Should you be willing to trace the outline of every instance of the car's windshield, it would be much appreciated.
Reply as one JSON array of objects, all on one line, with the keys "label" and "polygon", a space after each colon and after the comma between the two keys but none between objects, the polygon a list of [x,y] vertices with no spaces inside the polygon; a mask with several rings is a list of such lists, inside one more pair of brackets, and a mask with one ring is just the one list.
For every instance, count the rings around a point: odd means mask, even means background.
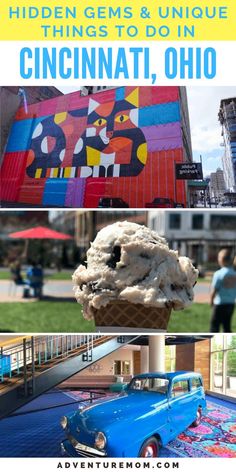
[{"label": "car's windshield", "polygon": [[156,377],[135,377],[130,383],[128,389],[131,390],[154,392],[161,394],[166,395],[168,390],[168,385],[169,381],[165,379]]}]

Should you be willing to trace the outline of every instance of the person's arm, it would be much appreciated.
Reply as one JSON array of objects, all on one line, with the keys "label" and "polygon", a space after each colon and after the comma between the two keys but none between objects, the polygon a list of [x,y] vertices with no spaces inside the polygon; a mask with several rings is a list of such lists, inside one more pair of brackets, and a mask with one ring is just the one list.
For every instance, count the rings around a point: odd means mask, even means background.
[{"label": "person's arm", "polygon": [[216,288],[212,287],[211,289],[210,298],[210,305],[213,306],[214,299],[217,292]]},{"label": "person's arm", "polygon": [[219,290],[220,286],[220,280],[219,280],[217,272],[213,275],[213,277],[211,286],[210,299],[210,304],[212,307],[214,303],[214,299],[216,295]]}]

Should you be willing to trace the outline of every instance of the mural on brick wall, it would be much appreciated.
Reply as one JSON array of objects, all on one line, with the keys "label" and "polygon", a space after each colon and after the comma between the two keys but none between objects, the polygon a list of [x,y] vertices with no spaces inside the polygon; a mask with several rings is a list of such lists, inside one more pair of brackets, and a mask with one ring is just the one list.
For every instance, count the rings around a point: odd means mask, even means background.
[{"label": "mural on brick wall", "polygon": [[[174,186],[174,162],[183,162],[183,150],[178,87],[123,87],[80,98],[80,92],[58,97],[30,106],[27,117],[23,109],[19,110],[12,128],[1,170],[3,186],[2,200],[53,206],[78,207],[96,207],[100,198],[105,197],[119,198],[131,207],[143,207],[155,197],[166,197],[173,198]],[[181,203],[185,203],[185,194],[183,182],[179,181],[175,189],[176,197]]]},{"label": "mural on brick wall", "polygon": [[33,133],[30,148],[30,155],[32,162],[27,168],[27,175],[36,178],[49,176],[58,178],[69,177],[113,177],[138,175],[147,161],[147,145],[145,137],[142,131],[138,126],[138,108],[127,99],[100,104],[97,100],[90,98],[89,103],[89,108],[79,109],[57,114],[45,119],[38,123]]}]

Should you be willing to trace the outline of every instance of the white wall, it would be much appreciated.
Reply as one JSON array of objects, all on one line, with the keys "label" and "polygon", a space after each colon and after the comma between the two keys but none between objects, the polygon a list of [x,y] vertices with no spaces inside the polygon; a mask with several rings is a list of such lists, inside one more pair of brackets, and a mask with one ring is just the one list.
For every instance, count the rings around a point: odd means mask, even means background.
[{"label": "white wall", "polygon": [[135,350],[139,350],[139,346],[135,349],[120,349],[106,357],[100,360],[99,362],[95,363],[87,369],[83,370],[82,375],[85,376],[89,376],[94,375],[94,374],[103,376],[108,375],[112,375],[114,374],[113,365],[115,360],[126,361],[130,361],[130,372],[132,376],[133,370],[133,351]]}]

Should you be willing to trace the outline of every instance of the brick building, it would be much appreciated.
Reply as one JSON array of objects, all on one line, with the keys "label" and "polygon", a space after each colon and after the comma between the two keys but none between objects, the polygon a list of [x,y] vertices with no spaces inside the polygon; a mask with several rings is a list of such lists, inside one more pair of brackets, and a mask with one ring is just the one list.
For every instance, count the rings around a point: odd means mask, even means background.
[{"label": "brick building", "polygon": [[[21,87],[17,86],[5,86],[0,88],[0,101],[1,105],[0,110],[0,124],[1,128],[0,143],[0,155],[2,156],[3,152],[5,148],[10,129],[15,115],[17,110],[20,106],[24,105],[22,91]],[[56,87],[48,86],[34,87],[24,87],[24,90],[27,103],[29,105],[55,97],[62,95],[62,93]]]}]

